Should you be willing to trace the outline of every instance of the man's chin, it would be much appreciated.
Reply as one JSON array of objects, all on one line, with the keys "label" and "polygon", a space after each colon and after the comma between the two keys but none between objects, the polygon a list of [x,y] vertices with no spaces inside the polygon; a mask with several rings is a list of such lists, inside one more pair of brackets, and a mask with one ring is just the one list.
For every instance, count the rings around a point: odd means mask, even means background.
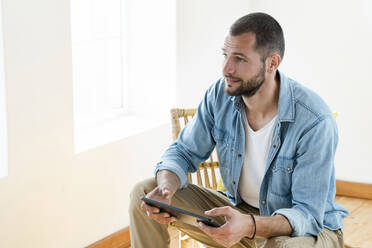
[{"label": "man's chin", "polygon": [[241,96],[250,97],[254,96],[257,92],[259,88],[256,88],[250,91],[246,91],[244,92],[240,89],[233,89],[230,87],[225,87],[224,90],[229,96]]},{"label": "man's chin", "polygon": [[237,90],[232,88],[233,87],[226,86],[224,89],[226,93],[230,96],[238,96],[240,95]]}]

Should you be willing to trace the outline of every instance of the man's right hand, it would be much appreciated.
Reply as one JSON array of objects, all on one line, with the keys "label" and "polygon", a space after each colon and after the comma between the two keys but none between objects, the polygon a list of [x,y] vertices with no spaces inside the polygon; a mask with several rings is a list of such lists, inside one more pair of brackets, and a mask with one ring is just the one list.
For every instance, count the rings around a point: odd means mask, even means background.
[{"label": "man's right hand", "polygon": [[[166,212],[161,212],[160,214],[160,209],[152,206],[143,202],[142,201],[141,208],[142,210],[146,211],[147,215],[152,219],[162,224],[171,223],[169,222],[177,221],[175,217]],[[161,202],[165,203],[170,205],[171,201],[171,198],[174,192],[172,194],[171,190],[167,184],[162,184],[160,185],[159,185],[152,191],[146,195],[146,198],[152,199]]]}]

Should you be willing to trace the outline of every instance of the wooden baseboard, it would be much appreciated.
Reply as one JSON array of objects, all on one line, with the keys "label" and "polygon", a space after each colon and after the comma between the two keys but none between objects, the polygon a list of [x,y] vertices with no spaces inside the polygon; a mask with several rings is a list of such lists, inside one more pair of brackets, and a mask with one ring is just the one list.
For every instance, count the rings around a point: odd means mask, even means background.
[{"label": "wooden baseboard", "polygon": [[130,240],[129,227],[127,227],[123,229],[116,232],[101,240],[96,242],[93,244],[86,247],[87,248],[129,248],[131,244]]},{"label": "wooden baseboard", "polygon": [[336,180],[336,195],[341,196],[355,197],[357,198],[368,199],[372,200],[372,184],[361,183],[345,181],[341,180]]}]

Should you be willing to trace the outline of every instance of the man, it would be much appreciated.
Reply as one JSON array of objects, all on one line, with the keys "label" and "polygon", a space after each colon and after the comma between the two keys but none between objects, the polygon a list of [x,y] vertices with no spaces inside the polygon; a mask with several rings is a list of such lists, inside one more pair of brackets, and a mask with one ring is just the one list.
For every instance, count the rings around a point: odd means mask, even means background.
[{"label": "man", "polygon": [[[281,27],[275,19],[265,13],[253,13],[240,18],[231,26],[222,50],[224,58],[223,77],[209,88],[200,104],[195,118],[182,130],[177,141],[169,147],[155,169],[155,178],[140,183],[132,190],[130,207],[131,223],[130,228],[133,247],[167,247],[169,240],[166,224],[170,223],[192,237],[210,246],[217,247],[255,247],[257,243],[264,247],[343,247],[343,217],[347,216],[347,211],[341,206],[334,203],[335,192],[334,157],[338,141],[337,128],[332,113],[322,99],[314,93],[287,77],[277,70],[283,58],[284,52],[284,39]],[[187,173],[196,171],[200,162],[208,158],[216,145],[220,160],[220,173],[227,192],[223,194],[187,183]],[[143,203],[138,198],[144,196],[192,211],[204,211],[223,225],[218,228],[207,226],[200,222],[197,228],[178,221],[167,213],[160,213],[158,209]]]}]

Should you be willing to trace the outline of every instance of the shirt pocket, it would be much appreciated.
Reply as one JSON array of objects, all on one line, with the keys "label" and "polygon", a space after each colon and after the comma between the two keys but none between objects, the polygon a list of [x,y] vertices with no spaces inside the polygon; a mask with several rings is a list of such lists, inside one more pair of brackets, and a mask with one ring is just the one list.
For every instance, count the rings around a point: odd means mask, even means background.
[{"label": "shirt pocket", "polygon": [[227,131],[220,129],[216,127],[213,127],[212,131],[212,135],[216,143],[217,152],[220,160],[220,165],[221,167],[225,167],[229,166],[230,163],[231,165],[231,148],[232,150],[231,143],[231,139],[229,134]]},{"label": "shirt pocket", "polygon": [[288,197],[291,195],[292,177],[293,172],[294,168],[294,160],[292,159],[282,158],[278,157],[275,161],[271,168],[271,175],[269,185],[270,192],[275,195],[283,197]]}]

